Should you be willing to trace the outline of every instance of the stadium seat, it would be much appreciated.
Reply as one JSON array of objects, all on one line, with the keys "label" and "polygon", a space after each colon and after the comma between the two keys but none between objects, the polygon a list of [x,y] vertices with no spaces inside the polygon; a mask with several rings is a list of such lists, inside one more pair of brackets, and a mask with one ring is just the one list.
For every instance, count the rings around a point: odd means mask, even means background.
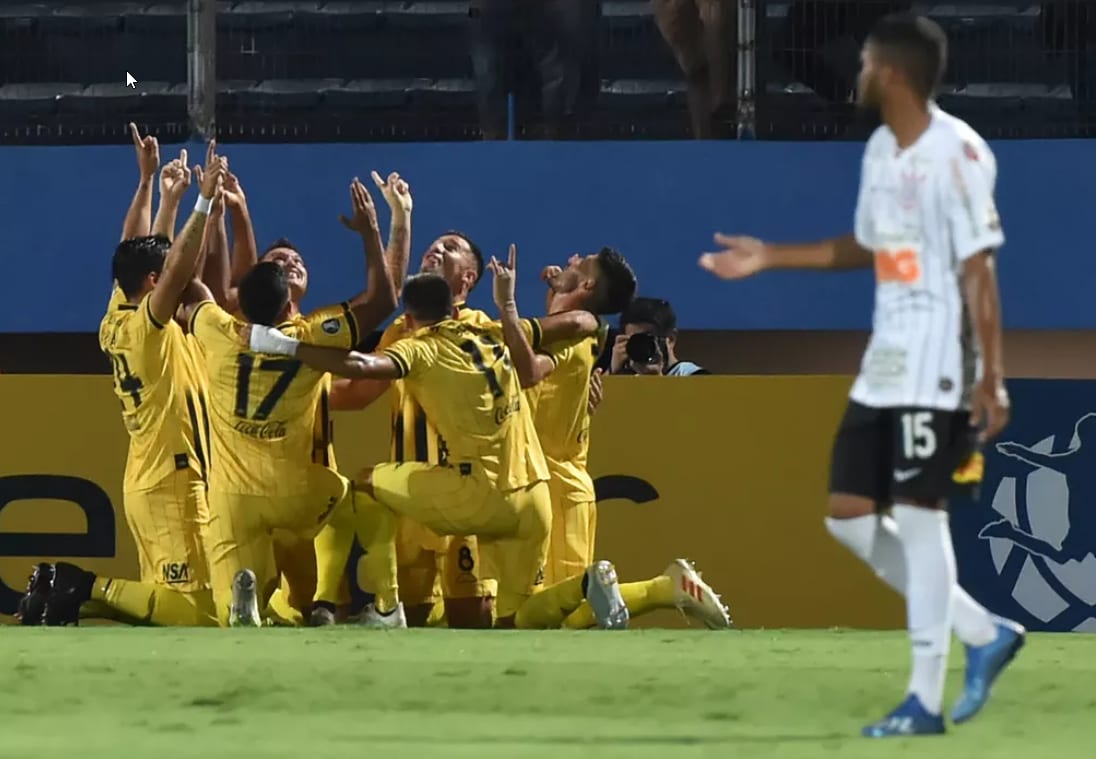
[{"label": "stadium seat", "polygon": [[252,87],[236,93],[236,100],[243,107],[252,107],[267,110],[315,108],[322,103],[325,91],[342,86],[342,80],[334,79],[307,80],[303,79],[264,80]]},{"label": "stadium seat", "polygon": [[21,83],[0,85],[0,113],[6,116],[47,116],[56,112],[61,97],[75,95],[83,91],[84,86],[78,83]]},{"label": "stadium seat", "polygon": [[173,85],[166,82],[142,82],[140,89],[129,88],[122,82],[116,83],[98,83],[89,85],[79,92],[67,94],[59,101],[60,110],[67,113],[91,112],[104,114],[132,113],[146,110],[178,108],[186,105],[186,86]]}]

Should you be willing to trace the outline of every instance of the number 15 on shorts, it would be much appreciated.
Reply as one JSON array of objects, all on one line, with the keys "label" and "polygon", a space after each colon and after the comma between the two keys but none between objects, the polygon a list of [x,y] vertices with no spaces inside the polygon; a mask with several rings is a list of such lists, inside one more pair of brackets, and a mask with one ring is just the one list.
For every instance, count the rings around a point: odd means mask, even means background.
[{"label": "number 15 on shorts", "polygon": [[938,447],[937,435],[933,427],[933,413],[929,411],[910,411],[902,413],[900,418],[902,441],[902,452],[904,459],[912,461],[922,461],[932,458]]}]

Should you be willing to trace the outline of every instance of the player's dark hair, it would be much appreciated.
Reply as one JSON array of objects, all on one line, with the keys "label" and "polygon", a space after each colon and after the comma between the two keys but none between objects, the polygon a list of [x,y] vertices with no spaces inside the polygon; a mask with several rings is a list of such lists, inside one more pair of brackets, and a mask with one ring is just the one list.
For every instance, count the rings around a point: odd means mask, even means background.
[{"label": "player's dark hair", "polygon": [[150,273],[161,274],[172,241],[163,236],[147,236],[124,240],[117,246],[112,259],[112,276],[127,298],[133,298],[139,293],[144,282]]},{"label": "player's dark hair", "polygon": [[622,330],[627,324],[650,324],[655,328],[654,333],[661,337],[671,337],[676,330],[676,316],[669,302],[662,299],[643,297],[637,297],[623,311],[620,318],[620,326]]},{"label": "player's dark hair", "polygon": [[883,61],[903,71],[917,94],[927,100],[933,97],[942,82],[947,62],[947,37],[942,28],[935,22],[925,17],[906,13],[886,15],[875,26],[869,35],[868,40]]},{"label": "player's dark hair", "polygon": [[598,314],[613,314],[622,312],[634,299],[637,288],[637,280],[634,272],[624,257],[618,251],[604,246],[597,254],[597,260],[600,272],[596,302],[593,310]]},{"label": "player's dark hair", "polygon": [[259,258],[261,260],[272,251],[279,248],[286,248],[294,251],[300,254],[300,250],[288,239],[283,237],[276,240],[262,252]]},{"label": "player's dark hair", "polygon": [[238,287],[238,299],[240,308],[246,319],[255,324],[275,326],[290,298],[290,293],[287,276],[284,268],[275,262],[259,262],[241,280]]},{"label": "player's dark hair", "polygon": [[433,273],[424,273],[411,276],[405,281],[402,292],[403,305],[406,312],[411,315],[416,322],[422,324],[433,324],[452,317],[453,311],[453,295],[447,281],[440,275]]},{"label": "player's dark hair", "polygon": [[485,269],[485,260],[481,249],[468,235],[462,232],[454,230],[450,230],[444,234],[461,238],[468,246],[475,260],[476,266],[476,277],[470,290],[471,291],[480,280]]}]

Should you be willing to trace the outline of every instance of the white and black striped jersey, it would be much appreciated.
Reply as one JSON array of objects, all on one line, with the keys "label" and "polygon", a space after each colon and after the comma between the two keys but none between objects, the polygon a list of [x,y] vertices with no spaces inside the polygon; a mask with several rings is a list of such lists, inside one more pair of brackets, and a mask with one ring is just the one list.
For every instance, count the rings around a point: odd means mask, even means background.
[{"label": "white and black striped jersey", "polygon": [[965,408],[981,362],[962,294],[962,268],[965,261],[983,250],[999,248],[1005,242],[994,200],[997,161],[986,143],[968,124],[932,106],[930,126],[915,143],[902,151],[888,126],[878,128],[866,145],[855,219],[855,240],[875,255],[876,291],[872,335],[850,397],[856,402],[876,408],[903,407],[955,410]]}]

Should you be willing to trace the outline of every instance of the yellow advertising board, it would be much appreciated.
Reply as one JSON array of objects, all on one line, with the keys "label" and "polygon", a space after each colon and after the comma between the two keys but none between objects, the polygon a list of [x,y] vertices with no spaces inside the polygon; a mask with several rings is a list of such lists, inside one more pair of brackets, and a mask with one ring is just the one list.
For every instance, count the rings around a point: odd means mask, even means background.
[{"label": "yellow advertising board", "polygon": [[[614,560],[624,580],[656,575],[675,557],[691,558],[728,602],[738,627],[900,627],[903,620],[900,600],[830,539],[823,526],[830,442],[842,412],[849,381],[843,377],[746,377],[706,376],[689,378],[608,377],[604,401],[592,424],[590,465],[599,494],[598,556]],[[127,441],[108,376],[0,376],[0,413],[5,431],[0,459],[0,612],[11,612],[34,561],[67,557],[100,574],[133,577],[137,570],[135,549],[121,512],[121,482]],[[384,398],[366,412],[337,414],[335,439],[340,468],[349,473],[383,459],[387,451],[388,403]],[[645,624],[680,625],[674,614],[647,619]]]}]

